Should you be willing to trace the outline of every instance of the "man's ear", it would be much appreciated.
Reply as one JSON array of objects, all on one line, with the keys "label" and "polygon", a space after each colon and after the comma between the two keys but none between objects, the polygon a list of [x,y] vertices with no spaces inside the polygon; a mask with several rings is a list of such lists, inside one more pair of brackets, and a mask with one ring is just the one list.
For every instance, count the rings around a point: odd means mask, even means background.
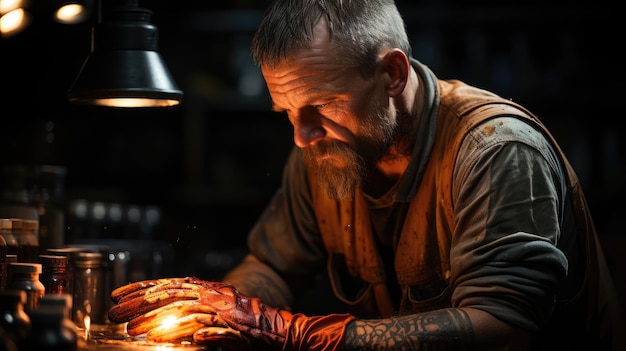
[{"label": "man's ear", "polygon": [[381,61],[382,65],[388,76],[389,80],[387,90],[389,97],[397,97],[402,93],[408,80],[410,62],[408,58],[400,49],[390,49],[383,57]]}]

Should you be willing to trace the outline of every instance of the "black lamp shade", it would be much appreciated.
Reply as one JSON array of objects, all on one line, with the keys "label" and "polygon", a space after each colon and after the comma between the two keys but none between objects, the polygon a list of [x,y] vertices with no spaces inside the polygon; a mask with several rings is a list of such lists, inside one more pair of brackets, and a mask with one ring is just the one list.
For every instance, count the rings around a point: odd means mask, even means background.
[{"label": "black lamp shade", "polygon": [[181,101],[183,93],[176,84],[158,50],[158,32],[156,27],[150,23],[151,12],[145,9],[125,6],[112,10],[107,18],[94,26],[92,33],[92,47],[91,52],[81,69],[68,94],[70,103],[98,105],[116,107],[161,107],[177,105]]}]

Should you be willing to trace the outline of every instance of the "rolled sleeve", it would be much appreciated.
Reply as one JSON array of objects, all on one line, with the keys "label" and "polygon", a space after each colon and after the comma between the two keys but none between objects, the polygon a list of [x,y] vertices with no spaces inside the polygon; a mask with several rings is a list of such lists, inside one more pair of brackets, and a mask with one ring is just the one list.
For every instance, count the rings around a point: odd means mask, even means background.
[{"label": "rolled sleeve", "polygon": [[514,124],[522,122],[504,118],[476,130],[466,140],[457,167],[457,177],[453,191],[455,200],[455,223],[457,228],[452,240],[451,259],[453,293],[452,304],[456,307],[472,307],[486,311],[504,321],[530,331],[538,330],[549,318],[553,309],[558,287],[567,274],[567,258],[557,247],[560,233],[560,220],[561,188],[558,165],[549,146],[543,137],[527,125],[521,127]]}]

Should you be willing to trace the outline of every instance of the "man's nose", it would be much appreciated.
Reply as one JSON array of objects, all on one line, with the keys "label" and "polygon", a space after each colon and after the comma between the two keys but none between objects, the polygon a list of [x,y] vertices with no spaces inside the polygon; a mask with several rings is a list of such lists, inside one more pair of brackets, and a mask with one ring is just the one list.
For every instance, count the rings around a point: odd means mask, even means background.
[{"label": "man's nose", "polygon": [[313,145],[318,141],[322,139],[326,136],[326,132],[321,123],[320,119],[313,116],[302,114],[300,114],[291,119],[294,129],[294,142],[297,147],[304,148],[308,146]]}]

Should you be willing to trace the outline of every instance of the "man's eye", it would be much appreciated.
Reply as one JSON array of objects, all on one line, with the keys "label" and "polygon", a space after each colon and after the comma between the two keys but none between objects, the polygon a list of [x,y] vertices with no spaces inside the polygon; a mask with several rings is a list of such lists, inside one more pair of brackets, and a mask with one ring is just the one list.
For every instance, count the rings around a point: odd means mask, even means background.
[{"label": "man's eye", "polygon": [[329,105],[329,103],[324,103],[326,104],[322,104],[314,105],[314,108],[319,109],[317,110],[322,109],[323,109]]}]

